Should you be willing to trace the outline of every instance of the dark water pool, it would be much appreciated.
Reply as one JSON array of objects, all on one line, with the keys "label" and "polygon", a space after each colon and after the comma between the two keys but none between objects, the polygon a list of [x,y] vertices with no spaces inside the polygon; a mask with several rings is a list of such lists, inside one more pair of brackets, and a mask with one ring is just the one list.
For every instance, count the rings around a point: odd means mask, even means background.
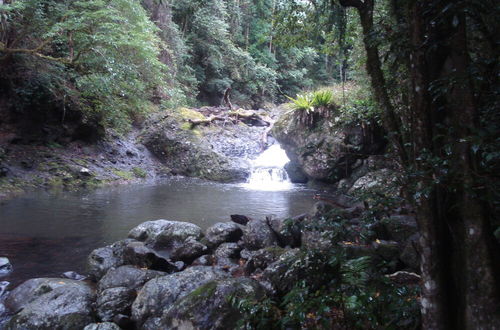
[{"label": "dark water pool", "polygon": [[5,256],[9,258],[14,267],[14,272],[0,280],[11,282],[11,287],[29,278],[35,277],[58,276],[62,273],[71,270],[85,274],[85,260],[90,251],[126,237],[129,230],[138,224],[148,220],[163,219],[192,222],[205,229],[216,222],[229,221],[230,214],[243,214],[252,217],[262,217],[273,214],[279,217],[291,216],[306,212],[314,203],[312,197],[315,191],[299,185],[293,186],[286,190],[268,191],[253,190],[243,185],[219,184],[189,179],[176,179],[168,182],[151,185],[140,185],[111,187],[89,192],[32,193],[0,204],[0,256]]}]

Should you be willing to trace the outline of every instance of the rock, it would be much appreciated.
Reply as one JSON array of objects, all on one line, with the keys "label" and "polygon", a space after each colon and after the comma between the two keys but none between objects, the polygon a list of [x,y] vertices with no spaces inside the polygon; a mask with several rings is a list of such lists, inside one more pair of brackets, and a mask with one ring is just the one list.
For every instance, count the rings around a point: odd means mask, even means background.
[{"label": "rock", "polygon": [[264,271],[261,276],[262,284],[271,292],[275,294],[284,294],[289,292],[301,277],[304,272],[300,267],[291,267],[294,262],[298,257],[300,253],[299,249],[292,249],[284,253],[274,262],[269,265]]},{"label": "rock", "polygon": [[304,229],[301,236],[302,247],[309,249],[315,249],[325,251],[330,251],[333,247],[332,238],[328,237],[329,231],[324,231]]},{"label": "rock", "polygon": [[82,176],[87,177],[91,176],[91,173],[89,169],[84,167],[83,167],[79,170],[79,174]]},{"label": "rock", "polygon": [[17,312],[7,324],[6,329],[12,330],[17,329],[82,329],[88,324],[93,322],[92,309],[92,305],[95,298],[95,293],[93,288],[89,284],[79,281],[63,279],[40,278],[36,279],[28,280],[12,291],[6,301],[7,305],[11,311]]},{"label": "rock", "polygon": [[186,222],[172,221],[160,219],[161,220],[148,221],[143,223],[132,229],[129,233],[129,238],[144,242],[151,247],[160,248],[170,248],[180,244],[190,237],[196,240],[200,239],[202,236],[202,232],[201,228],[191,223]]},{"label": "rock", "polygon": [[134,329],[134,323],[131,319],[129,315],[119,314],[114,317],[113,322],[119,326],[124,329]]},{"label": "rock", "polygon": [[163,272],[144,269],[138,268],[130,265],[126,265],[114,269],[110,269],[102,278],[98,284],[99,292],[110,288],[123,287],[135,290],[140,288],[143,284],[152,279],[160,276],[164,276],[168,274]]},{"label": "rock", "polygon": [[[0,281],[0,300],[6,292],[7,287],[10,285],[10,282],[6,281]],[[0,314],[1,316],[1,312]]]},{"label": "rock", "polygon": [[391,280],[391,281],[400,285],[414,285],[419,284],[421,280],[421,276],[417,274],[409,272],[403,271],[398,271],[398,272],[388,275],[385,276]]},{"label": "rock", "polygon": [[207,252],[208,248],[203,244],[197,241],[192,237],[188,237],[183,243],[178,246],[172,249],[170,253],[170,258],[175,261],[180,261],[180,260],[188,262],[192,262],[193,260]]},{"label": "rock", "polygon": [[4,276],[12,272],[13,268],[8,258],[4,257],[0,257],[0,277]]},{"label": "rock", "polygon": [[280,256],[286,252],[286,250],[282,248],[278,247],[269,247],[257,251],[249,258],[245,265],[245,272],[248,276],[253,273],[257,270],[262,270],[266,269],[269,265],[279,259]]},{"label": "rock", "polygon": [[366,190],[371,189],[377,189],[383,191],[387,196],[394,195],[399,195],[398,180],[398,175],[393,171],[389,169],[385,168],[370,172],[365,175],[357,179],[352,186],[348,191],[349,194],[353,194],[357,192]]},{"label": "rock", "polygon": [[115,243],[111,245],[101,248],[92,251],[87,260],[87,265],[89,272],[94,279],[99,279],[111,268],[120,266],[125,263],[124,258],[124,251],[126,247],[133,240],[123,240]]},{"label": "rock", "polygon": [[124,259],[126,264],[134,265],[143,268],[147,268],[164,272],[171,273],[177,271],[178,267],[168,258],[168,254],[163,255],[159,252],[150,248],[143,242],[131,241],[126,247],[124,253]]},{"label": "rock", "polygon": [[247,216],[234,214],[230,216],[232,221],[238,224],[243,225],[245,225],[252,219],[248,217]]},{"label": "rock", "polygon": [[69,272],[64,272],[62,275],[62,277],[69,279],[80,281],[87,279],[87,277],[79,274],[73,271],[67,271]]},{"label": "rock", "polygon": [[304,215],[300,215],[293,218],[285,219],[280,219],[273,217],[268,217],[268,223],[273,231],[277,236],[280,246],[284,246],[297,247],[301,245],[301,231],[303,226],[302,223],[306,217],[305,213]]},{"label": "rock", "polygon": [[416,220],[414,216],[410,215],[391,215],[389,219],[384,219],[382,222],[388,235],[390,239],[398,242],[399,243],[403,243],[407,241],[410,237],[418,232]]},{"label": "rock", "polygon": [[136,292],[132,289],[124,287],[116,287],[107,289],[106,289],[99,293],[96,304],[96,309],[100,320],[105,321],[112,321],[116,315],[123,314],[130,314],[130,309],[133,302],[136,296]]},{"label": "rock", "polygon": [[413,235],[407,240],[403,250],[400,255],[399,258],[403,264],[410,268],[413,272],[420,272],[420,263],[419,240],[420,236],[418,233]]},{"label": "rock", "polygon": [[215,260],[214,256],[210,255],[204,255],[200,257],[193,261],[192,266],[211,266],[215,264]]},{"label": "rock", "polygon": [[235,243],[222,243],[217,249],[214,253],[215,262],[218,266],[227,267],[231,267],[238,264],[239,254],[242,248]]},{"label": "rock", "polygon": [[212,247],[216,247],[222,243],[229,242],[236,242],[243,236],[243,232],[239,226],[233,223],[217,223],[207,229],[205,237]]},{"label": "rock", "polygon": [[365,139],[361,125],[348,125],[333,124],[328,120],[319,120],[314,127],[305,127],[296,120],[293,114],[289,112],[281,116],[276,122],[272,130],[273,135],[285,150],[293,165],[299,167],[308,179],[331,183],[334,183],[350,175],[355,168],[359,166],[359,161],[374,153],[382,151],[385,145],[383,133],[373,128],[373,131],[381,134],[374,134],[373,139]]},{"label": "rock", "polygon": [[249,221],[244,229],[243,241],[246,248],[252,250],[257,250],[266,247],[270,246],[274,246],[278,244],[278,240],[275,233],[270,227],[267,222],[267,220],[253,220]]},{"label": "rock", "polygon": [[240,251],[240,257],[246,260],[250,259],[250,258],[259,253],[259,250],[255,251],[253,251],[246,249],[244,249]]},{"label": "rock", "polygon": [[376,241],[372,242],[372,245],[375,250],[376,254],[380,256],[386,261],[392,261],[397,260],[400,253],[400,250],[397,242],[393,241],[379,240],[377,239]]},{"label": "rock", "polygon": [[101,323],[93,323],[86,326],[83,330],[121,330],[121,328],[117,325],[115,323],[109,322],[103,322]]},{"label": "rock", "polygon": [[164,309],[168,307],[178,299],[187,295],[200,286],[210,281],[224,278],[228,276],[227,273],[205,266],[195,266],[187,269],[181,272],[153,279],[147,282],[139,292],[132,306],[132,319],[136,322],[139,327],[154,329],[161,329],[158,325],[159,319]]},{"label": "rock", "polygon": [[237,322],[242,317],[237,309],[233,307],[229,298],[238,299],[252,299],[256,301],[260,300],[266,294],[257,281],[247,278],[230,278],[207,283],[178,301],[170,308],[163,315],[160,322],[162,329],[219,329],[221,330],[237,328]]},{"label": "rock", "polygon": [[308,178],[298,163],[290,161],[284,167],[284,168],[287,173],[289,178],[292,183],[306,183],[308,182]]}]

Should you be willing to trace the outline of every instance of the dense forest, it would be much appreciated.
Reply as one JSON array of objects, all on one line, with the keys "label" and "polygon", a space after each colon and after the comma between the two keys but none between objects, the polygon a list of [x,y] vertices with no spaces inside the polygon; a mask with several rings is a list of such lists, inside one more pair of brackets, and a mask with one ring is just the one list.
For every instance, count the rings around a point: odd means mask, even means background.
[{"label": "dense forest", "polygon": [[[300,257],[309,277],[274,299],[232,301],[246,318],[238,324],[244,328],[351,328],[500,329],[500,197],[498,173],[500,169],[499,54],[500,6],[493,0],[337,0],[99,0],[77,1],[55,0],[0,0],[0,129],[22,131],[56,139],[63,135],[95,142],[113,131],[120,136],[162,114],[174,113],[186,107],[228,107],[236,109],[267,109],[288,101],[289,112],[302,131],[317,132],[341,123],[362,128],[363,136],[382,141],[384,152],[392,161],[402,192],[395,198],[415,215],[419,229],[420,288],[388,286],[381,267],[368,274],[367,259],[345,260],[339,255],[311,252]],[[379,209],[365,210],[361,218],[373,219],[387,213],[395,201],[375,194]],[[188,129],[220,119],[218,114],[208,117],[190,117]],[[267,125],[267,116],[253,113],[249,116]],[[325,182],[331,184],[340,180],[329,177]],[[333,275],[327,279],[319,275],[324,272]],[[340,228],[325,226],[333,233]]]}]

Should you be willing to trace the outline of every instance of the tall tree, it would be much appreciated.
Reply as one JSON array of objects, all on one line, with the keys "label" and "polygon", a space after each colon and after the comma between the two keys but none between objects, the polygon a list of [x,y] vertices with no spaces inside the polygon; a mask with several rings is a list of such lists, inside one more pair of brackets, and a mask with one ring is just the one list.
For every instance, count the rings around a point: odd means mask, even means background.
[{"label": "tall tree", "polygon": [[[374,23],[375,0],[339,0],[343,6],[355,8],[359,16],[363,31],[367,59],[366,66],[376,100],[384,113],[384,123],[409,179],[414,185],[408,185],[407,194],[414,201],[421,238],[421,267],[423,279],[421,305],[424,329],[491,329],[500,328],[500,273],[498,253],[500,249],[492,234],[489,206],[480,199],[486,192],[479,175],[480,170],[477,148],[473,143],[474,137],[480,129],[478,106],[471,75],[470,46],[467,39],[468,12],[478,13],[473,1],[418,1],[410,0],[404,2],[407,39],[411,41],[408,63],[411,101],[406,112],[397,113],[389,93],[383,70],[378,43],[373,37],[376,33]],[[414,118],[409,124],[412,134],[404,135],[400,128],[401,116]]]}]

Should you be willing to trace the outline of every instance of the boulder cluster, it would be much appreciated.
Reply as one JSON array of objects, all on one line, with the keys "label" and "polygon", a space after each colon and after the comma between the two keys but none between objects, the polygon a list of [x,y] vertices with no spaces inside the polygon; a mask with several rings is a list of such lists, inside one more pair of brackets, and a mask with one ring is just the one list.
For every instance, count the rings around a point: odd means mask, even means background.
[{"label": "boulder cluster", "polygon": [[[28,280],[7,294],[4,304],[11,318],[3,325],[7,329],[83,329],[87,330],[124,329],[233,329],[242,316],[232,302],[236,298],[254,299],[285,294],[304,276],[300,267],[289,267],[291,261],[301,253],[301,248],[331,249],[332,241],[325,238],[320,231],[306,225],[336,207],[330,203],[318,202],[311,213],[284,220],[271,217],[264,219],[252,219],[239,215],[232,216],[233,222],[216,223],[205,231],[191,223],[166,220],[156,220],[143,223],[132,229],[126,239],[95,250],[88,257],[88,277],[83,277],[69,271],[65,278],[40,278]],[[352,256],[365,256],[393,262],[395,270],[413,271],[418,267],[418,253],[415,242],[418,238],[414,218],[410,215],[398,214],[378,223],[373,228],[374,236],[370,244],[354,244],[355,240],[338,243]],[[341,210],[352,228],[360,225],[357,215],[363,206],[359,204],[350,204]]]}]

